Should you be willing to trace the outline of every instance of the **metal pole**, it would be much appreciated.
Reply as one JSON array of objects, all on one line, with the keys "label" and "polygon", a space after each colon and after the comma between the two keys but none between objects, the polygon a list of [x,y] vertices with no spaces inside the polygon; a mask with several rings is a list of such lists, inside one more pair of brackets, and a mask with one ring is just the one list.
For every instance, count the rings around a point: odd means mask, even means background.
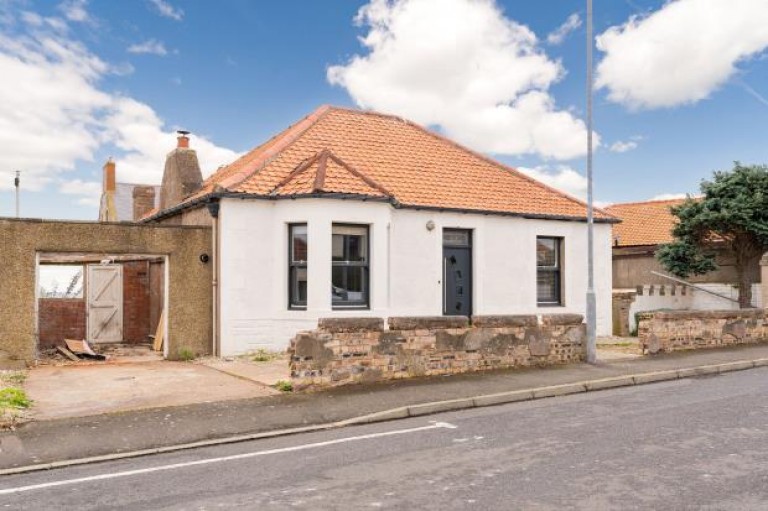
[{"label": "metal pole", "polygon": [[588,253],[588,283],[586,301],[587,340],[586,361],[592,364],[597,362],[596,347],[596,299],[594,287],[594,242],[593,229],[594,225],[593,212],[593,124],[592,114],[593,90],[593,23],[592,0],[587,0],[587,85],[586,89],[587,101],[587,231]]},{"label": "metal pole", "polygon": [[16,170],[16,175],[14,180],[15,192],[15,212],[16,218],[19,218],[20,210],[19,201],[20,197],[19,193],[20,183],[20,171]]}]

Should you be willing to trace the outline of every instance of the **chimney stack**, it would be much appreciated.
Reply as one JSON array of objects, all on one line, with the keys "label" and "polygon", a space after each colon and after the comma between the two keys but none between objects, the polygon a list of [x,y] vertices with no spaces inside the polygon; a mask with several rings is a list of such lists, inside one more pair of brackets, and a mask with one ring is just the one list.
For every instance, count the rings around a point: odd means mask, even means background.
[{"label": "chimney stack", "polygon": [[155,208],[155,188],[152,186],[135,186],[132,193],[133,203],[133,221],[136,222],[140,220]]},{"label": "chimney stack", "polygon": [[116,166],[114,161],[110,157],[104,165],[103,168],[103,192],[114,192],[116,189]]},{"label": "chimney stack", "polygon": [[177,147],[167,155],[162,183],[159,208],[163,210],[170,208],[180,203],[187,197],[202,187],[203,180],[196,152],[189,148],[189,131],[178,130]]}]

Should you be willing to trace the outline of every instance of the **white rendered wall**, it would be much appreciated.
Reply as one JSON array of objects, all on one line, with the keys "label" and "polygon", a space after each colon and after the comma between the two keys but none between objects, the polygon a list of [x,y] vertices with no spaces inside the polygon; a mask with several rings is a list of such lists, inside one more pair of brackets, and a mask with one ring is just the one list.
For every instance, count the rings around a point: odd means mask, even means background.
[{"label": "white rendered wall", "polygon": [[[584,313],[586,288],[586,224],[579,222],[535,220],[489,215],[395,209],[387,203],[317,199],[305,199],[273,201],[226,199],[221,202],[220,216],[221,256],[221,349],[224,357],[259,348],[283,350],[297,331],[315,328],[319,317],[341,317],[419,315],[442,315],[442,228],[464,228],[473,230],[473,314],[517,314]],[[331,230],[333,222],[370,225],[370,310],[333,310],[331,306]],[[564,237],[564,306],[538,307],[536,301],[536,236]],[[289,223],[308,223],[308,305],[306,310],[288,310],[288,227]],[[595,224],[595,271],[598,314],[598,335],[609,335],[611,327],[611,233],[609,224]],[[425,226],[430,219],[436,225],[431,232]]]},{"label": "white rendered wall", "polygon": [[[687,288],[685,296],[681,293],[683,286],[674,284],[666,285],[643,285],[643,295],[637,295],[634,302],[630,305],[629,316],[629,327],[630,331],[636,330],[635,314],[639,312],[653,311],[666,309],[675,310],[734,310],[739,309],[738,301],[738,290],[733,284],[717,283],[701,283],[696,286],[708,290],[731,299],[731,301],[694,288]],[[763,308],[762,291],[761,284],[752,284],[752,307]],[[654,294],[650,293],[650,288],[654,288]],[[660,294],[663,287],[664,295]],[[675,294],[671,294],[674,287]]]}]

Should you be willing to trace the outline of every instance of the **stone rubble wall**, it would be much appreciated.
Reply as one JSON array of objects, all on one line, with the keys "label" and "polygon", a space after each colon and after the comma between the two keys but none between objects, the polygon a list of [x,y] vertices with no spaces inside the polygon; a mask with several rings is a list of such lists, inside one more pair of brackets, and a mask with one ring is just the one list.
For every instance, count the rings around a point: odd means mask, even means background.
[{"label": "stone rubble wall", "polygon": [[473,316],[471,326],[468,317],[389,317],[387,330],[383,318],[332,318],[320,319],[316,330],[300,332],[292,339],[289,349],[291,377],[296,386],[321,385],[337,385],[421,376],[453,374],[492,369],[555,365],[583,361],[585,356],[586,327],[580,314],[552,314],[539,317],[533,315]]},{"label": "stone rubble wall", "polygon": [[641,348],[652,354],[686,350],[768,342],[768,328],[764,309],[743,309],[741,310],[706,311],[665,311],[638,313],[639,326],[638,333]]}]

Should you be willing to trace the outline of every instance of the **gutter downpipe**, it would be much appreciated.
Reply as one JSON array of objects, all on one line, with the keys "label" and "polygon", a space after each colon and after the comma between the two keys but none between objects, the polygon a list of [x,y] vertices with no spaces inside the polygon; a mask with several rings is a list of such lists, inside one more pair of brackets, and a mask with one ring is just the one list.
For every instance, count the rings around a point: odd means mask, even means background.
[{"label": "gutter downpipe", "polygon": [[219,357],[221,352],[220,347],[219,324],[219,247],[219,215],[220,205],[218,200],[207,202],[207,207],[212,219],[212,346],[213,356]]}]

